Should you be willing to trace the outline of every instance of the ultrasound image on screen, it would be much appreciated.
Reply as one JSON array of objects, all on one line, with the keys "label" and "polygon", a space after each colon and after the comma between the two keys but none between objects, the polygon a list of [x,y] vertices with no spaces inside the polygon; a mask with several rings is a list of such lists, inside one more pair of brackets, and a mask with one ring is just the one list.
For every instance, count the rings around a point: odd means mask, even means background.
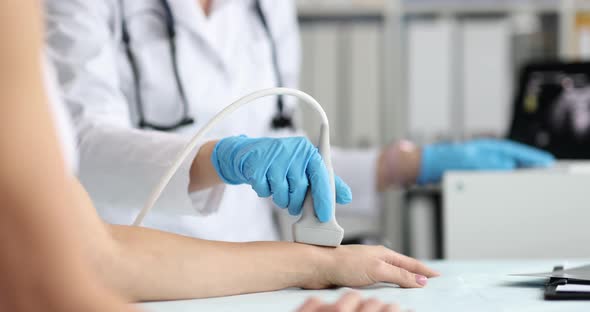
[{"label": "ultrasound image on screen", "polygon": [[550,152],[560,159],[590,159],[590,64],[581,63],[577,64],[558,64],[530,66],[523,72],[519,93],[515,105],[515,114],[510,135],[511,139],[541,148]]}]

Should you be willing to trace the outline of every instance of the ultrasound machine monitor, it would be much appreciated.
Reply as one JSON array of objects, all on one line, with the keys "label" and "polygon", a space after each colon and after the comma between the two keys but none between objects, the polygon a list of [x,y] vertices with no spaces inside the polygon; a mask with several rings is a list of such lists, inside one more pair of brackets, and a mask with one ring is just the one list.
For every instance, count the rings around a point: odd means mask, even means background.
[{"label": "ultrasound machine monitor", "polygon": [[523,68],[520,78],[520,83],[514,105],[513,119],[509,135],[510,139],[543,149],[550,152],[558,158],[571,160],[590,159],[590,63],[581,63],[541,63],[529,65]]}]

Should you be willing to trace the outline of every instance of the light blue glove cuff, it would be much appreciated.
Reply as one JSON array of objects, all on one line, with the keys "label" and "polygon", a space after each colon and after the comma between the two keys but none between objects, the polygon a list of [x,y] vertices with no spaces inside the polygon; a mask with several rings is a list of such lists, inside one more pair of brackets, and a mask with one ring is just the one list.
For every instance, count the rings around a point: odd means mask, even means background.
[{"label": "light blue glove cuff", "polygon": [[220,178],[225,184],[232,185],[237,185],[245,183],[244,181],[233,180],[226,177],[223,173],[222,164],[221,166],[221,161],[229,161],[229,159],[225,159],[221,160],[219,156],[230,153],[232,152],[225,150],[220,153],[219,149],[223,149],[223,146],[227,143],[231,146],[233,142],[229,141],[241,140],[245,140],[247,137],[244,135],[240,135],[240,136],[225,138],[221,140],[216,144],[214,148],[210,159],[217,173]]},{"label": "light blue glove cuff", "polygon": [[440,181],[443,175],[444,169],[437,165],[437,145],[427,145],[422,147],[421,160],[420,171],[419,175],[417,179],[417,184],[424,185],[434,183]]},{"label": "light blue glove cuff", "polygon": [[223,182],[227,184],[232,184],[231,181],[227,180],[221,172],[221,170],[218,157],[218,152],[219,144],[222,142],[221,141],[217,142],[214,148],[210,159],[218,175]]}]

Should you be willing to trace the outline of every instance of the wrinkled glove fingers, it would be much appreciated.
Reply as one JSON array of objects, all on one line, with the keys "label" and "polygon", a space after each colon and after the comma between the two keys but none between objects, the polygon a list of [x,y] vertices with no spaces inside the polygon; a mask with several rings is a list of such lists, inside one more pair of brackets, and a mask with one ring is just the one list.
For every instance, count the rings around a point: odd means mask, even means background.
[{"label": "wrinkled glove fingers", "polygon": [[485,159],[481,159],[480,166],[485,169],[494,170],[507,171],[516,169],[517,165],[516,160],[512,157],[500,153],[498,154],[492,154],[488,155]]},{"label": "wrinkled glove fingers", "polygon": [[504,142],[507,146],[506,150],[508,154],[512,156],[517,162],[518,166],[524,167],[539,166],[548,166],[552,164],[555,160],[554,156],[549,153],[539,149],[514,142]]},{"label": "wrinkled glove fingers", "polygon": [[327,222],[331,220],[334,199],[332,195],[328,172],[319,153],[316,151],[311,157],[306,169],[306,174],[310,184],[314,207],[316,215],[321,222]]},{"label": "wrinkled glove fingers", "polygon": [[295,216],[300,214],[305,200],[309,185],[308,179],[305,172],[305,166],[294,165],[290,169],[287,175],[287,179],[289,186],[289,193],[290,199],[288,207],[287,206],[289,214]]},{"label": "wrinkled glove fingers", "polygon": [[348,204],[352,201],[352,193],[351,189],[339,176],[335,176],[336,201],[336,203],[341,204],[343,205]]},{"label": "wrinkled glove fingers", "polygon": [[493,148],[506,156],[513,158],[515,160],[518,167],[524,167],[547,166],[551,165],[556,160],[551,154],[539,149],[515,142],[511,141],[503,141],[499,140],[494,142],[490,141],[489,148]]},{"label": "wrinkled glove fingers", "polygon": [[270,187],[270,185],[266,177],[266,175],[265,174],[262,178],[254,179],[250,179],[249,183],[254,191],[256,192],[259,197],[264,198],[270,197],[272,194]]},{"label": "wrinkled glove fingers", "polygon": [[282,166],[271,165],[266,175],[270,188],[273,198],[274,203],[281,208],[287,208],[289,204],[289,186],[286,175],[286,168],[280,167]]}]

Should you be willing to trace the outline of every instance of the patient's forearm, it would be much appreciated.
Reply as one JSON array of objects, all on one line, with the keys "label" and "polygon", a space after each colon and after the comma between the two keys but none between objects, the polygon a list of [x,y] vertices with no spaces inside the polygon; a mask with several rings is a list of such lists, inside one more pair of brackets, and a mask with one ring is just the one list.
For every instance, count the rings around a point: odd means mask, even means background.
[{"label": "patient's forearm", "polygon": [[119,246],[118,267],[119,273],[112,275],[115,279],[111,282],[128,296],[139,301],[211,297],[276,290],[291,287],[306,287],[314,275],[321,274],[319,265],[326,257],[321,248],[292,243],[269,242],[261,243],[229,243],[200,240],[148,229],[122,226],[111,226],[111,231]]}]

